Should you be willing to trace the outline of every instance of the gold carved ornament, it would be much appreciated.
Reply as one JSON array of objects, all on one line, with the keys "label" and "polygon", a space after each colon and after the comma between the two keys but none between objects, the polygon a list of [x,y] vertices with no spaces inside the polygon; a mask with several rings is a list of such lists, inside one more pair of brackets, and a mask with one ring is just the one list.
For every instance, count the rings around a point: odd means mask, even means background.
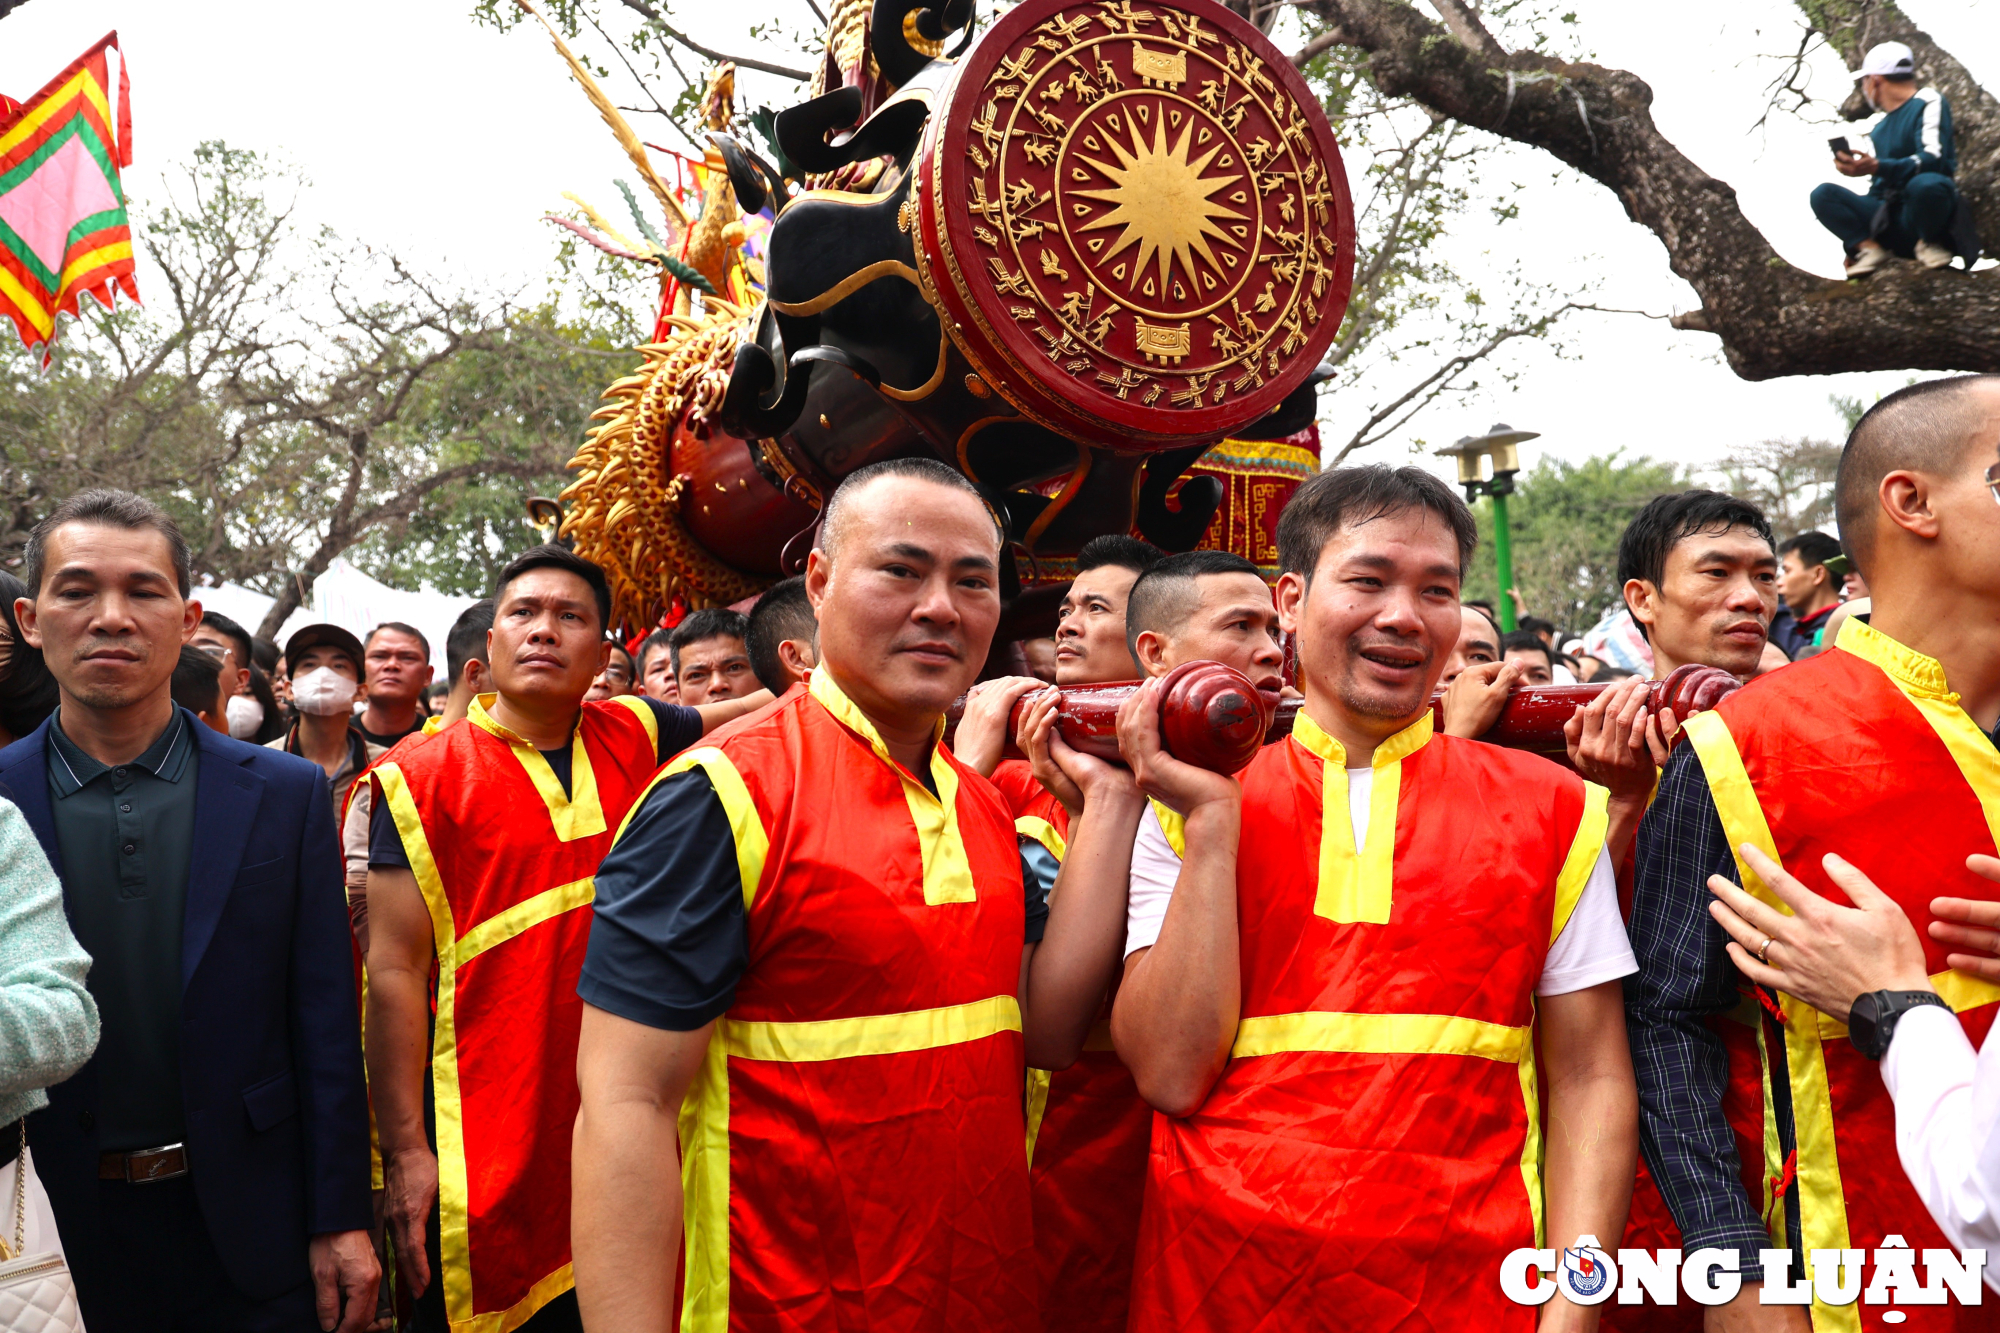
[{"label": "gold carved ornament", "polygon": [[[942,258],[994,350],[1042,383],[1070,381],[1098,394],[1171,413],[1219,406],[1297,370],[1300,354],[1326,314],[1337,275],[1339,199],[1310,116],[1253,45],[1213,26],[1212,16],[1125,0],[1084,0],[1004,39],[999,62],[978,89],[959,88],[954,100],[970,107],[962,149],[967,165],[966,198],[946,204],[942,171],[932,171],[933,205],[969,210],[970,254],[941,232]],[[988,316],[1024,327],[1051,363],[1026,368],[988,322]]]},{"label": "gold carved ornament", "polygon": [[635,630],[656,624],[677,593],[695,607],[731,603],[760,592],[766,583],[723,564],[699,545],[680,522],[679,511],[687,480],[672,473],[671,448],[677,424],[705,433],[725,393],[735,350],[751,323],[752,313],[717,298],[706,298],[702,317],[669,316],[674,331],[665,342],[637,348],[645,360],[639,371],[610,385],[582,446],[567,466],[579,475],[560,495],[566,507],[561,534],[573,541],[576,552],[604,568],[613,596],[613,621]]}]

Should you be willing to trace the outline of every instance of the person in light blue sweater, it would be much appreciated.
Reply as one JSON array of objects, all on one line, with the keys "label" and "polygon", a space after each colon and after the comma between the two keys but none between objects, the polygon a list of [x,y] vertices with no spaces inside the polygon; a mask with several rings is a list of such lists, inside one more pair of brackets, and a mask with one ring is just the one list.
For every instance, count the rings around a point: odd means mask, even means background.
[{"label": "person in light blue sweater", "polygon": [[[71,1077],[91,1056],[99,1040],[99,1011],[84,983],[92,960],[72,934],[65,914],[62,885],[23,815],[11,801],[0,799],[0,1126],[7,1126],[48,1104],[47,1088]],[[0,1137],[0,1159],[11,1159],[17,1140]]]},{"label": "person in light blue sweater", "polygon": [[1907,45],[1886,41],[1868,50],[1857,76],[1869,106],[1884,113],[1869,134],[1874,153],[1835,151],[1835,169],[1845,176],[1873,178],[1865,196],[1830,182],[1814,188],[1810,202],[1818,220],[1842,240],[1847,254],[1845,272],[1850,278],[1866,277],[1894,255],[1914,259],[1930,270],[1948,266],[1958,251],[1952,231],[1959,198],[1954,178],[1956,155],[1949,103],[1937,89],[1916,87],[1914,56]]}]

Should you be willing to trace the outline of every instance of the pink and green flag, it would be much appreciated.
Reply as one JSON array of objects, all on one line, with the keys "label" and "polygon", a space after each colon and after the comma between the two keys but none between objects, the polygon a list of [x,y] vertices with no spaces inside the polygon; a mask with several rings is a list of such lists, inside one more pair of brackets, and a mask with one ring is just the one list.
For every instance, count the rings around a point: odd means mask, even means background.
[{"label": "pink and green flag", "polygon": [[131,163],[129,85],[121,50],[114,119],[106,53],[118,45],[114,31],[24,103],[0,97],[0,315],[11,318],[26,347],[42,346],[46,366],[60,313],[77,316],[79,295],[87,292],[110,309],[115,287],[137,302],[132,244],[119,171]]}]

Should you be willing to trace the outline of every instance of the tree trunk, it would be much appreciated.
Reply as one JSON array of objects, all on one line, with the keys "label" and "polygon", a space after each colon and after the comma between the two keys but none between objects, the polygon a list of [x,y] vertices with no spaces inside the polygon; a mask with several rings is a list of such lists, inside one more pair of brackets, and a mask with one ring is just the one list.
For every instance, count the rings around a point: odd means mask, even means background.
[{"label": "tree trunk", "polygon": [[[2000,371],[2000,272],[1924,271],[1900,264],[1864,283],[1829,280],[1801,271],[1783,260],[1742,213],[1732,187],[1701,169],[1662,135],[1650,116],[1651,88],[1630,72],[1523,51],[1475,50],[1401,0],[1310,0],[1306,7],[1329,23],[1339,42],[1369,53],[1372,78],[1385,94],[1412,98],[1444,115],[1542,149],[1617,193],[1629,216],[1659,236],[1674,271],[1696,289],[1702,308],[1674,319],[1675,327],[1718,335],[1731,368],[1745,379],[1885,369]],[[1455,27],[1477,23],[1466,8],[1454,6]]]}]

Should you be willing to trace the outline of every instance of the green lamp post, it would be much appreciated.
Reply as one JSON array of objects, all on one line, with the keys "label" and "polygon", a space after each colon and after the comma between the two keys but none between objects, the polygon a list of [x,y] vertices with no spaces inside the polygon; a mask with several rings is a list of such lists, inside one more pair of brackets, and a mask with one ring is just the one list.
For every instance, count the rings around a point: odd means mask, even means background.
[{"label": "green lamp post", "polygon": [[[1490,497],[1493,507],[1493,525],[1499,592],[1497,605],[1502,631],[1513,632],[1518,624],[1511,594],[1514,582],[1507,497],[1514,491],[1514,477],[1520,469],[1519,444],[1538,437],[1538,432],[1516,430],[1503,423],[1496,423],[1486,434],[1476,437],[1461,437],[1453,446],[1437,451],[1439,455],[1457,458],[1459,483],[1465,488],[1468,504],[1476,503],[1482,495]],[[1485,478],[1483,463],[1491,458],[1491,479]]]}]

